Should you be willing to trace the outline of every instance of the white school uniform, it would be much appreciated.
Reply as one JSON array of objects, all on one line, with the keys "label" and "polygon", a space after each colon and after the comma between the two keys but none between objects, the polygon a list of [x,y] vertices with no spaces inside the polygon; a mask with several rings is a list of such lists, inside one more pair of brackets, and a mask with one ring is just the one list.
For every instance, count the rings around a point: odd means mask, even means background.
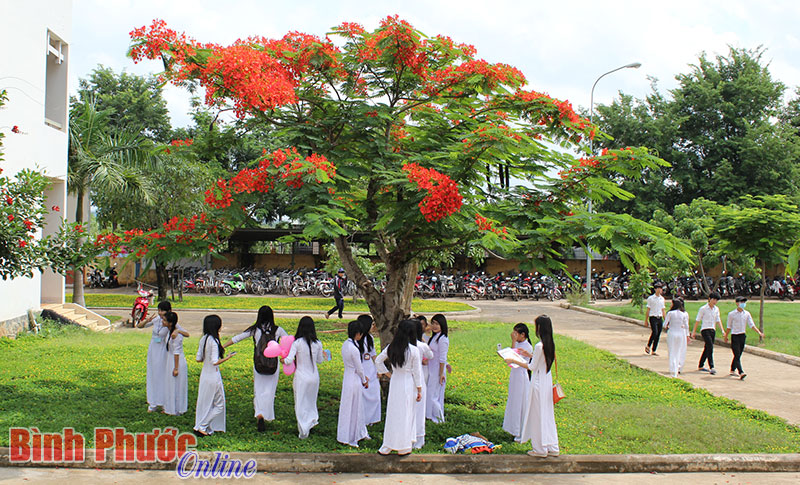
[{"label": "white school uniform", "polygon": [[422,365],[422,359],[432,360],[433,353],[428,345],[422,341],[418,341],[417,345],[420,355],[420,364],[422,380],[422,393],[420,402],[414,402],[415,408],[416,436],[416,441],[413,447],[418,450],[423,447],[425,443],[425,424],[426,418],[425,414],[427,399],[427,382],[425,375],[428,365]]},{"label": "white school uniform", "polygon": [[[164,413],[172,415],[180,415],[186,412],[188,408],[188,370],[183,348],[184,336],[180,333],[174,338],[168,337],[169,341],[168,357],[165,361],[165,392]],[[175,368],[174,356],[178,355],[178,375],[173,377],[173,371]],[[176,330],[184,330],[180,325],[176,325]]]},{"label": "white school uniform", "polygon": [[445,384],[440,383],[439,372],[440,364],[447,365],[447,356],[449,348],[449,340],[447,336],[437,334],[437,337],[433,337],[429,340],[428,345],[433,353],[433,357],[429,362],[429,375],[427,382],[426,417],[436,423],[444,422],[444,401],[447,371],[444,372],[445,378]]},{"label": "white school uniform", "polygon": [[671,377],[677,377],[678,373],[683,367],[685,360],[687,345],[687,338],[689,334],[689,318],[688,313],[677,310],[668,311],[664,324],[668,331],[667,335],[669,356],[669,369]]},{"label": "white school uniform", "polygon": [[[385,454],[395,450],[400,454],[410,453],[417,439],[416,414],[416,405],[417,387],[422,387],[421,362],[419,349],[413,345],[409,345],[405,353],[405,361],[402,367],[392,367],[387,403],[383,442],[378,452]],[[376,360],[376,366],[379,373],[389,372],[385,364],[388,358],[387,349],[391,346],[386,346]]]},{"label": "white school uniform", "polygon": [[[504,414],[503,429],[510,434],[514,436],[516,441],[519,441],[523,423],[526,404],[529,397],[530,378],[528,374],[528,370],[524,367],[517,367],[510,370],[508,390],[508,399]],[[522,342],[514,342],[513,348],[524,350],[532,354],[534,349],[531,343],[526,340]],[[524,358],[529,363],[530,359]]]},{"label": "white school uniform", "polygon": [[[337,442],[357,447],[360,440],[369,438],[366,426],[363,395],[363,385],[365,378],[360,351],[357,345],[351,338],[344,342],[341,352],[344,369],[337,428]],[[378,386],[378,382],[369,382],[368,386]]]},{"label": "white school uniform", "polygon": [[381,421],[381,393],[374,361],[377,354],[374,347],[368,351],[365,349],[362,360],[363,370],[371,385],[367,389],[363,389],[362,394],[364,402],[365,418],[366,424],[370,425]]},{"label": "white school uniform", "polygon": [[529,398],[526,406],[520,439],[521,443],[531,442],[533,452],[540,455],[559,452],[557,431],[554,416],[554,407],[552,389],[552,374],[547,369],[545,356],[543,350],[543,344],[539,342],[534,346],[533,355],[529,368],[532,372],[529,389]]},{"label": "white school uniform", "polygon": [[[254,417],[261,415],[267,421],[272,421],[275,419],[274,408],[274,403],[281,367],[279,359],[275,373],[270,375],[258,373],[253,365],[254,395],[253,403],[254,405]],[[261,336],[261,329],[258,327],[251,331],[246,331],[231,338],[234,344],[248,338],[254,338],[256,345]],[[274,340],[279,341],[281,337],[288,336],[287,332],[281,327],[277,327]]]},{"label": "white school uniform", "polygon": [[206,334],[200,340],[196,358],[203,361],[203,367],[200,375],[196,408],[196,417],[194,429],[209,434],[217,431],[226,432],[226,408],[225,395],[222,378],[218,366],[213,363],[220,361],[218,341]]},{"label": "white school uniform", "polygon": [[318,424],[319,417],[318,413],[317,402],[320,380],[317,365],[323,361],[323,353],[322,344],[318,341],[312,342],[310,346],[304,337],[294,341],[288,354],[284,361],[286,365],[296,362],[296,369],[293,376],[293,387],[296,415],[299,433],[299,438],[303,439],[307,438],[311,429]]},{"label": "white school uniform", "polygon": [[146,387],[147,399],[150,411],[154,410],[159,406],[163,406],[165,398],[165,387],[166,377],[164,373],[164,368],[167,357],[167,352],[165,344],[169,331],[167,327],[163,325],[163,322],[160,316],[156,316],[152,321],[147,323],[145,327],[153,325],[152,334],[150,343],[148,348],[147,361]]}]

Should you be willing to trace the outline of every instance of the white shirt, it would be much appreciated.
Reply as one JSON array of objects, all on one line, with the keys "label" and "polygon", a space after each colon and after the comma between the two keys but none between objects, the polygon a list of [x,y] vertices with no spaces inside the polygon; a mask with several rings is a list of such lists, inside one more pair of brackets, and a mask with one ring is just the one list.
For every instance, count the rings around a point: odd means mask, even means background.
[{"label": "white shirt", "polygon": [[665,308],[665,300],[663,296],[657,296],[655,293],[647,298],[646,303],[647,308],[649,308],[649,316],[658,317],[664,317],[663,311]]},{"label": "white shirt", "polygon": [[680,310],[673,310],[669,312],[668,311],[664,325],[668,330],[670,332],[681,332],[686,335],[688,335],[689,329],[689,320],[688,313]]},{"label": "white shirt", "polygon": [[751,314],[745,310],[742,311],[734,310],[728,314],[727,323],[727,328],[731,330],[731,334],[745,334],[748,325],[752,328],[756,328]]},{"label": "white shirt", "polygon": [[708,329],[714,329],[717,322],[721,322],[719,308],[716,304],[712,309],[707,303],[699,309],[697,316],[696,321],[702,322],[701,327],[701,331]]}]

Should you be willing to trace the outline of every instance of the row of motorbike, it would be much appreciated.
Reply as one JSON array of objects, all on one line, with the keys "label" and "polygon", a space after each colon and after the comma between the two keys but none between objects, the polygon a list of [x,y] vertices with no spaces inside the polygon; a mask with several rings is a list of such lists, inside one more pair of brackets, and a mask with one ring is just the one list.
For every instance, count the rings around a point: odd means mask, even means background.
[{"label": "row of motorbike", "polygon": [[[282,294],[292,296],[301,296],[301,295],[331,297],[333,293],[333,277],[321,270],[285,270],[225,269],[215,270],[193,269],[184,269],[183,276],[181,283],[184,292],[210,293],[223,294],[228,296],[242,293],[262,295],[273,294]],[[355,285],[349,280],[344,290],[345,296],[354,294],[356,290]],[[174,280],[178,278],[178,273],[172,270]]]}]

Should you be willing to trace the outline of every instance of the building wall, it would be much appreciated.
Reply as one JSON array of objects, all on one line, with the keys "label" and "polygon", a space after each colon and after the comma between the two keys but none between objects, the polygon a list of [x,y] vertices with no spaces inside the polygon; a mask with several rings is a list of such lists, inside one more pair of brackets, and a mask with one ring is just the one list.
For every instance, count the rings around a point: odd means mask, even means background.
[{"label": "building wall", "polygon": [[[4,140],[3,173],[12,176],[26,167],[43,171],[54,183],[46,194],[48,207],[56,204],[62,209],[49,215],[43,234],[55,232],[66,212],[66,203],[68,82],[70,55],[69,48],[72,24],[72,0],[31,0],[3,2],[0,32],[0,88],[8,91],[8,102],[0,113],[0,127],[7,135]],[[51,272],[41,274],[37,271],[33,277],[0,282],[0,323],[18,319],[26,314],[28,309],[38,309],[43,301],[52,302],[63,302],[64,278]],[[18,126],[22,134],[9,133],[11,126]],[[48,42],[59,55],[49,53]]]}]

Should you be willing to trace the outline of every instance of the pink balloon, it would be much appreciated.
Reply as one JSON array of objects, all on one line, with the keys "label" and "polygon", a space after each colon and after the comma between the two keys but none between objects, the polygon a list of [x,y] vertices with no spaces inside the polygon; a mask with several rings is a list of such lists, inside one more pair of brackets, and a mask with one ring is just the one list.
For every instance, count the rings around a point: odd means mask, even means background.
[{"label": "pink balloon", "polygon": [[283,370],[284,374],[288,376],[293,374],[295,372],[296,368],[296,367],[295,363],[289,363],[291,364],[286,364],[283,366]]},{"label": "pink balloon", "polygon": [[264,356],[268,358],[272,358],[277,357],[281,354],[282,349],[276,341],[273,340],[268,342],[267,346],[264,351]]},{"label": "pink balloon", "polygon": [[283,336],[280,340],[280,345],[281,351],[280,355],[285,358],[289,353],[292,345],[295,339],[294,336]]}]

